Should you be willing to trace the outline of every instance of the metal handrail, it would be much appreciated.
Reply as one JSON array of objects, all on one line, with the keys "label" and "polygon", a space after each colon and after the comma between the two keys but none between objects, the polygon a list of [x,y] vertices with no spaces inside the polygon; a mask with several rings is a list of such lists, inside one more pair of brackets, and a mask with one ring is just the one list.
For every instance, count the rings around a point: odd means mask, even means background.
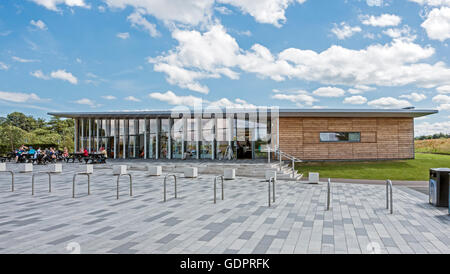
[{"label": "metal handrail", "polygon": [[[386,209],[389,209],[389,205],[390,207],[390,214],[393,214],[393,190],[392,181],[388,179],[387,181],[386,179]],[[390,194],[389,192],[390,189]]]},{"label": "metal handrail", "polygon": [[119,199],[119,185],[120,177],[123,175],[129,176],[130,182],[130,196],[132,196],[132,175],[130,174],[118,174],[117,177],[117,199]]},{"label": "metal handrail", "polygon": [[164,202],[166,202],[166,181],[168,177],[173,177],[174,179],[174,185],[175,197],[176,200],[177,196],[177,190],[176,175],[174,174],[167,174],[164,179]]},{"label": "metal handrail", "polygon": [[275,153],[278,153],[279,157],[279,169],[281,172],[282,166],[282,158],[284,157],[290,160],[292,164],[291,168],[292,170],[292,175],[294,178],[295,174],[295,163],[298,162],[304,162],[301,160],[297,159],[297,158],[286,153],[282,151],[276,146],[275,149]]},{"label": "metal handrail", "polygon": [[14,192],[14,172],[12,171],[0,171],[0,172],[9,173],[11,174],[11,191]]},{"label": "metal handrail", "polygon": [[271,193],[270,184],[272,181],[273,195],[273,203],[275,203],[275,181],[276,181],[274,177],[270,177],[268,181],[268,206],[271,207]]},{"label": "metal handrail", "polygon": [[35,192],[34,190],[35,180],[35,176],[39,174],[47,174],[48,176],[49,182],[48,180],[49,184],[49,193],[51,193],[51,172],[36,172],[38,173],[33,173],[32,176],[32,196],[33,196]]},{"label": "metal handrail", "polygon": [[73,180],[73,193],[72,198],[75,198],[75,182],[77,175],[87,175],[88,179],[88,195],[90,195],[90,175],[92,174],[88,173],[76,173],[75,175],[74,173]]},{"label": "metal handrail", "polygon": [[327,187],[327,212],[330,208],[331,198],[331,180],[329,177]]},{"label": "metal handrail", "polygon": [[224,176],[222,175],[218,176],[217,175],[214,179],[214,204],[216,204],[216,188],[217,178],[221,178],[221,184],[222,196],[222,200],[224,200]]}]

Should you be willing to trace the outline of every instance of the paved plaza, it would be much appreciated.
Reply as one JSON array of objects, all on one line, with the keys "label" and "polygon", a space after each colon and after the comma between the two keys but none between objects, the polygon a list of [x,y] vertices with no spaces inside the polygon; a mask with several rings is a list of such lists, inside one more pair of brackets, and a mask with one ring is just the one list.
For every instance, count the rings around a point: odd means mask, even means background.
[{"label": "paved plaza", "polygon": [[[163,202],[163,177],[147,177],[144,171],[131,171],[133,178],[133,196],[129,197],[129,185],[126,177],[121,178],[120,199],[116,200],[116,178],[112,174],[112,170],[97,166],[91,179],[91,195],[87,196],[87,178],[80,176],[77,180],[76,198],[72,198],[72,175],[84,165],[78,164],[63,164],[63,174],[52,176],[52,192],[48,193],[48,180],[45,174],[37,177],[35,195],[31,196],[31,174],[16,174],[15,192],[11,192],[9,174],[0,173],[0,253],[70,253],[71,248],[79,248],[81,253],[254,253],[368,253],[372,252],[389,253],[450,253],[450,218],[445,208],[435,208],[429,205],[425,194],[405,186],[394,186],[394,214],[390,215],[386,207],[385,186],[332,182],[332,202],[330,210],[326,212],[327,184],[312,185],[299,182],[278,181],[276,187],[276,202],[268,208],[268,184],[260,178],[248,178],[240,177],[232,181],[225,181],[225,201],[220,199],[220,183],[217,192],[217,203],[213,204],[213,187],[214,175],[200,174],[198,178],[188,179],[178,174],[178,198],[174,200],[173,179],[167,181],[167,202]],[[48,170],[50,166],[34,166],[35,171]],[[17,169],[18,165],[10,163],[8,169]]]}]

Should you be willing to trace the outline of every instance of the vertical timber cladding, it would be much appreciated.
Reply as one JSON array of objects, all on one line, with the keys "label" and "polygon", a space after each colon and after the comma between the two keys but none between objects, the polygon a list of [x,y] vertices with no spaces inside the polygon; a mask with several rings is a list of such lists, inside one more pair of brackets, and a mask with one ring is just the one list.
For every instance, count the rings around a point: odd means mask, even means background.
[{"label": "vertical timber cladding", "polygon": [[[285,152],[294,156],[300,159],[309,160],[382,159],[397,159],[414,158],[413,129],[413,118],[312,118],[280,117],[280,149]],[[319,136],[320,132],[361,132],[361,142],[355,143],[326,143],[320,142]]]}]

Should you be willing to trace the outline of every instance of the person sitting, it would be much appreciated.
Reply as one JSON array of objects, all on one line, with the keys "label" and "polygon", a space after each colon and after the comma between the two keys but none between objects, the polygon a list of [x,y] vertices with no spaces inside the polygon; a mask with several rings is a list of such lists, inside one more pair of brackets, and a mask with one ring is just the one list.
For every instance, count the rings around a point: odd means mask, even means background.
[{"label": "person sitting", "polygon": [[103,146],[100,148],[100,153],[102,154],[104,158],[109,158],[107,156],[107,152]]},{"label": "person sitting", "polygon": [[67,146],[66,148],[65,146],[62,154],[62,159],[65,161],[67,161],[69,157],[69,154]]},{"label": "person sitting", "polygon": [[31,161],[34,162],[36,161],[37,153],[36,155],[36,151],[31,145],[29,148],[28,154],[31,158]]}]

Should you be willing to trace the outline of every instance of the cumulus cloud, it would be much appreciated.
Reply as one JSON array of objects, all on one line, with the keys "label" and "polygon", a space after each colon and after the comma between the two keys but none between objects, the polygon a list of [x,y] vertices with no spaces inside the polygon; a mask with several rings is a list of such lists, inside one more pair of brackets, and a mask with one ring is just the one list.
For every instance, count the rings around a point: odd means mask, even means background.
[{"label": "cumulus cloud", "polygon": [[214,0],[185,0],[181,1],[167,0],[138,0],[140,1],[132,0],[102,0],[111,8],[125,9],[128,5],[139,11],[139,15],[150,15],[165,22],[173,22],[191,25],[198,25],[199,23],[206,22],[211,19],[214,4]]},{"label": "cumulus cloud", "polygon": [[30,73],[30,75],[39,79],[47,80],[51,78],[50,77],[46,75],[40,70],[36,70],[36,71]]},{"label": "cumulus cloud", "polygon": [[408,1],[415,2],[421,5],[438,6],[446,6],[444,5],[450,6],[450,0],[410,0]]},{"label": "cumulus cloud", "polygon": [[8,70],[9,69],[9,65],[6,64],[2,62],[0,62],[0,70]]},{"label": "cumulus cloud", "polygon": [[361,105],[366,103],[368,98],[361,96],[357,95],[359,96],[353,96],[345,98],[343,102],[345,104]]},{"label": "cumulus cloud", "polygon": [[377,6],[379,7],[383,5],[383,0],[366,0],[367,5],[370,6]]},{"label": "cumulus cloud", "polygon": [[124,32],[126,33],[117,33],[116,36],[117,37],[124,40],[128,39],[130,36],[128,32]]},{"label": "cumulus cloud", "polygon": [[350,94],[361,94],[366,92],[375,90],[376,88],[368,86],[362,85],[356,85],[356,86],[347,90]]},{"label": "cumulus cloud", "polygon": [[87,105],[93,107],[97,106],[96,105],[94,101],[90,99],[86,98],[81,98],[83,99],[76,100],[75,103],[82,105]]},{"label": "cumulus cloud", "polygon": [[114,96],[110,95],[109,95],[102,96],[103,99],[108,100],[113,100],[118,99]]},{"label": "cumulus cloud", "polygon": [[39,5],[43,6],[48,9],[53,11],[57,11],[61,10],[57,7],[60,5],[65,5],[69,7],[75,7],[90,8],[90,5],[86,4],[84,0],[30,0],[32,1]]},{"label": "cumulus cloud", "polygon": [[41,30],[47,30],[47,26],[46,25],[43,21],[39,20],[35,21],[36,20],[32,20],[31,19],[30,24],[37,28]]},{"label": "cumulus cloud", "polygon": [[282,100],[286,100],[297,104],[297,106],[312,106],[314,103],[319,101],[319,100],[308,94],[308,92],[301,90],[297,91],[296,91],[288,93],[284,92],[284,93],[276,91],[276,92],[277,93],[272,96],[273,99]]},{"label": "cumulus cloud", "polygon": [[343,21],[340,25],[334,24],[334,26],[332,30],[330,31],[333,33],[337,36],[337,38],[342,40],[348,38],[352,36],[356,33],[361,32],[361,28],[359,26],[355,26],[353,27],[344,22]]},{"label": "cumulus cloud", "polygon": [[281,27],[282,23],[286,22],[285,11],[288,7],[288,6],[296,2],[301,4],[305,2],[306,0],[262,0],[254,1],[256,0],[218,0],[218,2],[225,4],[229,4],[239,8],[243,13],[249,14],[254,17],[257,22],[262,23],[272,24],[277,27]]},{"label": "cumulus cloud", "polygon": [[399,96],[401,98],[403,98],[411,100],[415,102],[419,102],[427,98],[427,96],[426,95],[414,92],[410,94],[407,94]]},{"label": "cumulus cloud", "polygon": [[376,108],[391,109],[398,109],[408,107],[412,106],[411,105],[408,101],[404,100],[400,100],[392,97],[383,97],[378,99],[370,101],[367,104]]},{"label": "cumulus cloud", "polygon": [[443,7],[439,8],[434,8],[427,16],[426,20],[420,25],[426,30],[427,34],[430,39],[442,41],[446,40],[450,38],[450,7]]},{"label": "cumulus cloud", "polygon": [[145,18],[144,17],[145,11],[142,9],[137,9],[136,11],[127,17],[127,19],[131,22],[132,26],[137,28],[141,28],[148,32],[151,37],[155,37],[160,36],[160,33],[156,30],[156,25],[151,23]]},{"label": "cumulus cloud", "polygon": [[369,15],[365,15],[361,16],[361,21],[364,25],[368,25],[376,27],[396,26],[400,24],[402,20],[399,16],[392,14],[383,14],[379,16]]},{"label": "cumulus cloud", "polygon": [[41,98],[34,93],[28,93],[12,92],[0,91],[0,100],[16,103],[23,103],[33,101],[38,101],[42,100]]},{"label": "cumulus cloud", "polygon": [[167,91],[166,93],[162,93],[156,92],[148,94],[150,98],[165,102],[171,105],[190,106],[198,105],[202,105],[204,103],[203,102],[202,98],[196,97],[191,95],[185,96],[179,96],[174,93],[171,91]]},{"label": "cumulus cloud", "polygon": [[321,97],[340,97],[345,95],[345,91],[344,90],[340,88],[333,87],[327,86],[329,87],[323,87],[319,88],[314,91],[313,90],[313,94]]},{"label": "cumulus cloud", "polygon": [[129,97],[125,97],[124,100],[135,102],[141,102],[141,100],[133,96],[127,96]]},{"label": "cumulus cloud", "polygon": [[432,99],[433,102],[441,104],[450,104],[450,96],[442,94],[441,94],[434,96]]},{"label": "cumulus cloud", "polygon": [[240,71],[253,73],[262,78],[269,78],[275,81],[283,81],[287,79],[298,79],[317,82],[328,85],[337,85],[354,86],[358,85],[401,86],[410,84],[428,88],[450,84],[450,70],[443,61],[432,64],[422,62],[435,54],[435,49],[430,46],[423,46],[404,39],[393,39],[389,44],[374,44],[362,49],[354,50],[335,45],[321,52],[293,48],[289,48],[274,54],[267,48],[259,44],[254,44],[249,50],[241,49],[236,40],[228,34],[222,25],[213,25],[203,32],[195,30],[173,30],[172,37],[179,43],[175,48],[159,56],[147,59],[154,64],[154,71],[165,72],[169,83],[203,93],[208,93],[209,88],[199,83],[201,79],[227,77],[238,80]]},{"label": "cumulus cloud", "polygon": [[50,76],[53,78],[62,80],[67,81],[72,84],[77,84],[78,82],[77,78],[71,73],[64,70],[59,70],[51,72]]},{"label": "cumulus cloud", "polygon": [[437,122],[435,123],[425,122],[418,124],[415,125],[415,135],[418,136],[431,135],[437,133],[450,133],[450,121],[446,121],[442,122]]},{"label": "cumulus cloud", "polygon": [[437,93],[446,94],[450,94],[450,85],[445,85],[447,86],[441,86],[436,89],[439,92]]}]

